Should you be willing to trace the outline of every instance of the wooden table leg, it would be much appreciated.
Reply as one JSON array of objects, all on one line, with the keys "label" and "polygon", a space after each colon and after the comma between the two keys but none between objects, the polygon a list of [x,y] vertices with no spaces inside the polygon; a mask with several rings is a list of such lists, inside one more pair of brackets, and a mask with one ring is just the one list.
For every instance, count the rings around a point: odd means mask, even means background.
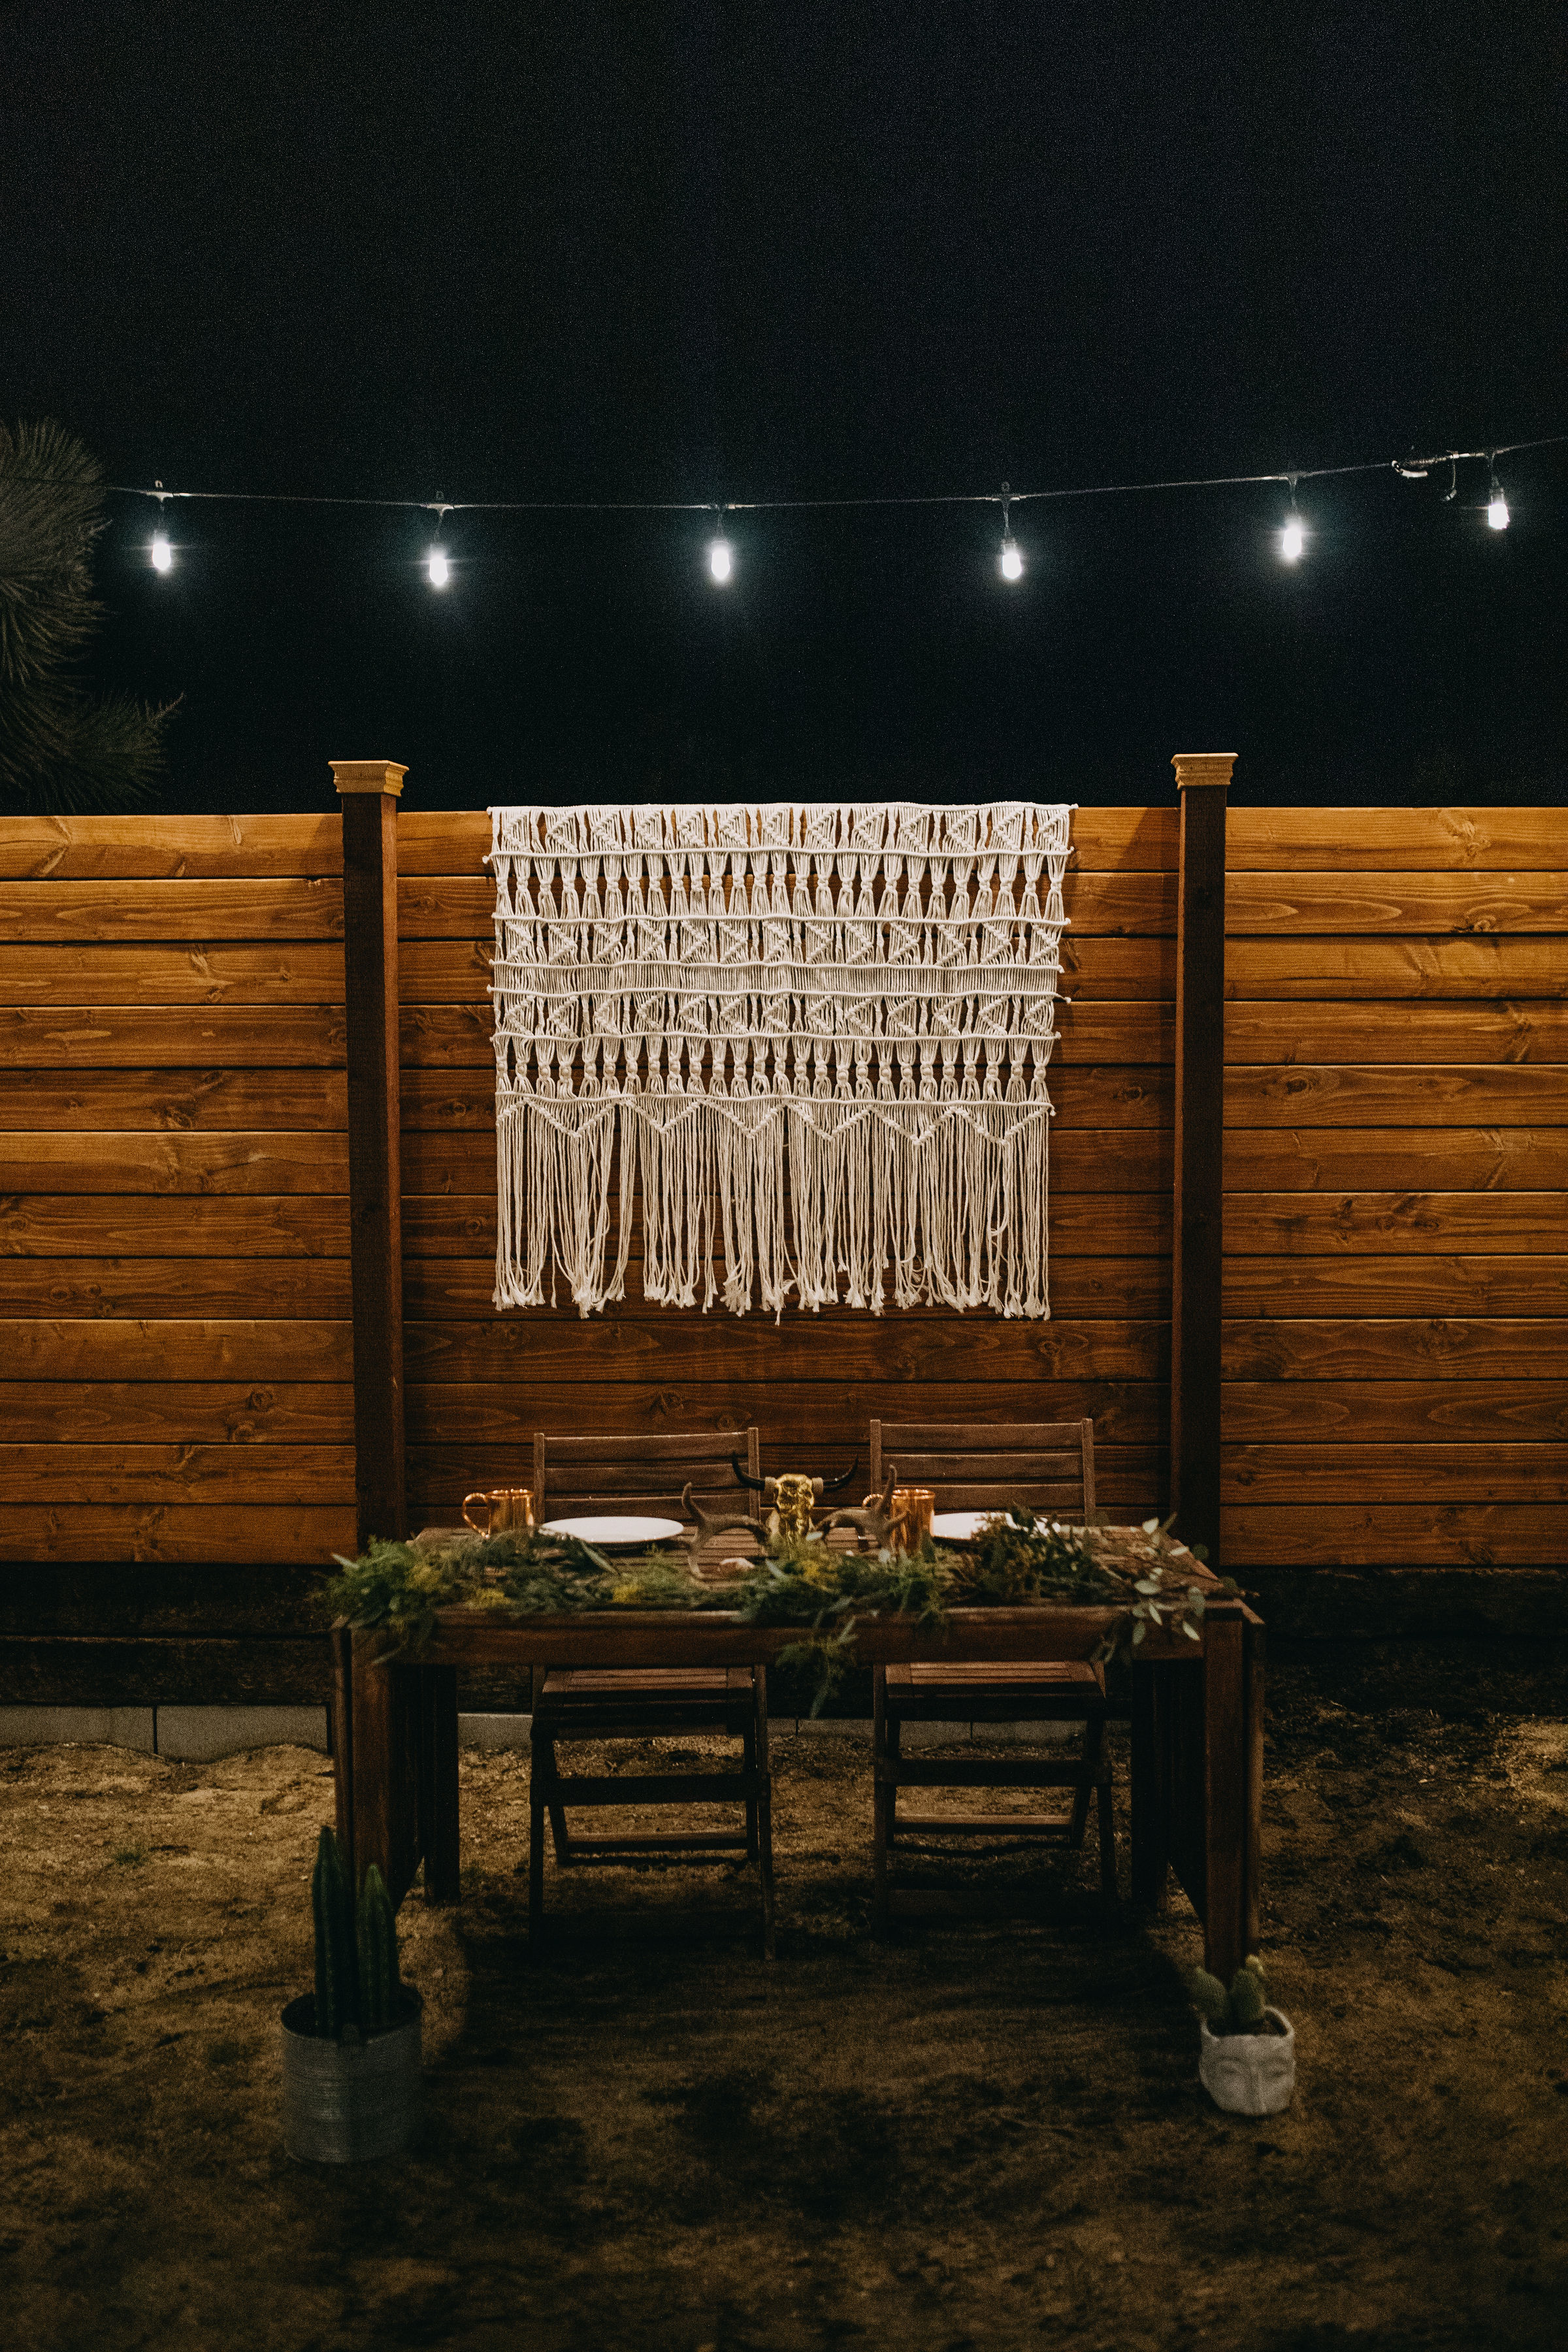
[{"label": "wooden table leg", "polygon": [[357,1884],[354,1869],[354,1809],[353,1727],[353,1645],[352,1630],[345,1621],[334,1622],[330,1636],[332,1672],[331,1737],[335,1790],[335,1832],[350,1884]]},{"label": "wooden table leg", "polygon": [[407,1891],[420,1862],[420,1669],[377,1661],[387,1642],[384,1630],[353,1632],[349,1715],[352,1769],[353,1858],[356,1885],[372,1864],[380,1867],[395,1909]]},{"label": "wooden table leg", "polygon": [[1238,1601],[1210,1605],[1204,1626],[1204,1696],[1205,1911],[1205,1967],[1226,1984],[1251,1950],[1257,1918],[1256,1866],[1249,1866],[1255,1815],[1259,1817],[1261,1769],[1255,1769],[1248,1693],[1248,1614]]},{"label": "wooden table leg", "polygon": [[419,1669],[419,1841],[423,1852],[425,1897],[431,1904],[458,1901],[460,1894],[460,1864],[457,1669],[437,1666]]},{"label": "wooden table leg", "polygon": [[1170,1865],[1170,1793],[1160,1734],[1159,1710],[1161,1669],[1137,1662],[1131,1665],[1131,1711],[1130,1729],[1131,1888],[1134,1906],[1157,1910],[1165,1907]]}]

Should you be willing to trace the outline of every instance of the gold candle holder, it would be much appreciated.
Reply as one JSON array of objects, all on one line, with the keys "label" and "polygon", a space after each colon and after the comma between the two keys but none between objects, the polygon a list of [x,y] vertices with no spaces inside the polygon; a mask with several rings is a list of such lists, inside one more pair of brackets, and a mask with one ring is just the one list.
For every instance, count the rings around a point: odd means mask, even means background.
[{"label": "gold candle holder", "polygon": [[935,1489],[922,1486],[894,1487],[889,1505],[890,1541],[892,1549],[908,1553],[918,1552],[931,1537],[935,1501]]}]

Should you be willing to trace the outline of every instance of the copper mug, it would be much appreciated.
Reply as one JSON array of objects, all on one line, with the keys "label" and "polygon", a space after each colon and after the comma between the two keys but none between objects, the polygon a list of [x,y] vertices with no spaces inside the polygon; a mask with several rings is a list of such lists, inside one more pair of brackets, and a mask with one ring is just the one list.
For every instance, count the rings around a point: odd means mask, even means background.
[{"label": "copper mug", "polygon": [[[462,1506],[463,1519],[468,1528],[484,1537],[505,1532],[524,1532],[531,1530],[534,1525],[532,1490],[525,1487],[477,1491],[467,1496]],[[482,1526],[470,1513],[470,1505],[484,1505],[487,1523]]]},{"label": "copper mug", "polygon": [[918,1552],[931,1538],[935,1501],[935,1489],[923,1486],[900,1486],[894,1488],[889,1503],[890,1545],[892,1549],[908,1553]]}]

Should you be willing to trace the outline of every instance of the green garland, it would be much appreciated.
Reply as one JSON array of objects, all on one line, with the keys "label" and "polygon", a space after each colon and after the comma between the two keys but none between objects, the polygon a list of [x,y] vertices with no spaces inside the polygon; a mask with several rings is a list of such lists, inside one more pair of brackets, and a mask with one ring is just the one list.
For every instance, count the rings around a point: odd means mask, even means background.
[{"label": "green garland", "polygon": [[1075,1528],[1014,1506],[985,1526],[973,1546],[962,1551],[927,1542],[919,1553],[857,1552],[789,1536],[770,1536],[750,1575],[718,1586],[695,1578],[684,1553],[653,1552],[632,1562],[616,1560],[576,1538],[534,1531],[476,1538],[464,1534],[425,1545],[374,1540],[360,1559],[338,1560],[325,1595],[333,1612],[361,1625],[388,1627],[395,1649],[415,1654],[430,1640],[439,1609],[464,1605],[520,1616],[615,1610],[722,1610],[749,1623],[801,1626],[804,1638],[779,1654],[780,1665],[807,1669],[815,1678],[814,1715],[820,1710],[852,1659],[858,1617],[900,1615],[937,1632],[953,1608],[1062,1604],[1118,1610],[1096,1659],[1130,1654],[1154,1625],[1197,1639],[1205,1597],[1173,1557],[1168,1521],[1147,1520],[1141,1529]]}]

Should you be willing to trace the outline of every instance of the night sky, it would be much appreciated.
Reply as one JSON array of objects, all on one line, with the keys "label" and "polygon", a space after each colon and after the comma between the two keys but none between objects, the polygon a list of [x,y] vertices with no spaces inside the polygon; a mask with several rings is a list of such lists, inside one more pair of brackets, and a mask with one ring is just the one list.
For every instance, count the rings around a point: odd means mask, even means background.
[{"label": "night sky", "polygon": [[[121,482],[366,498],[686,500],[1033,488],[1327,465],[1568,432],[1568,131],[1561,5],[1169,7],[572,0],[458,8],[27,0],[0,19],[0,331],[6,415],[60,418]],[[1026,579],[1000,583],[994,507],[737,516],[735,583],[707,582],[700,516],[452,517],[453,587],[432,593],[420,565],[429,519],[390,511],[199,505],[177,513],[174,573],[149,568],[150,508],[116,498],[98,570],[110,611],[94,675],[156,699],[181,694],[164,805],[193,810],[330,807],[329,757],[388,756],[410,765],[405,806],[777,792],[1168,801],[1173,750],[1235,749],[1238,801],[1542,801],[1567,796],[1568,446],[1505,461],[1511,529],[1485,527],[1486,467],[1461,467],[1457,499],[1388,470],[1301,488],[1308,554],[1293,572],[1278,559],[1280,487],[1088,499],[1017,509]]]}]

